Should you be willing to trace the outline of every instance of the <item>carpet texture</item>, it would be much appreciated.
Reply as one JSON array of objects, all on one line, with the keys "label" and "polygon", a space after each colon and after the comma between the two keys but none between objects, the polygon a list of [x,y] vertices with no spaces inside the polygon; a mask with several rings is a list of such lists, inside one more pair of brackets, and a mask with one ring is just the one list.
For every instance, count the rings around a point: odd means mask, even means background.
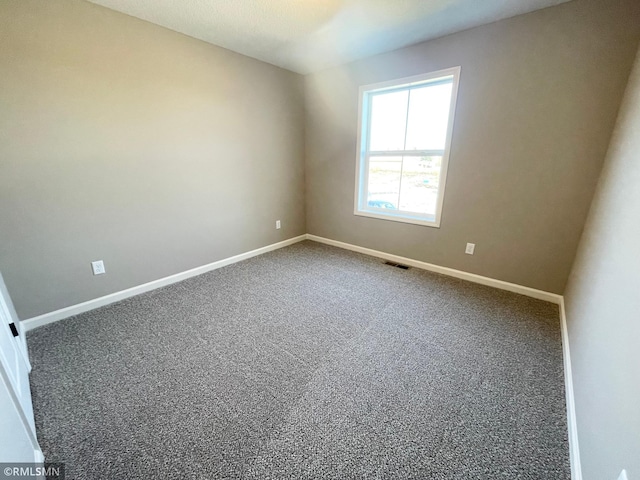
[{"label": "carpet texture", "polygon": [[34,330],[27,335],[33,367],[31,378],[38,437],[48,461],[65,461],[68,479],[307,479],[570,479],[561,340],[557,305],[417,269],[403,270],[388,266],[378,259],[307,241]]}]

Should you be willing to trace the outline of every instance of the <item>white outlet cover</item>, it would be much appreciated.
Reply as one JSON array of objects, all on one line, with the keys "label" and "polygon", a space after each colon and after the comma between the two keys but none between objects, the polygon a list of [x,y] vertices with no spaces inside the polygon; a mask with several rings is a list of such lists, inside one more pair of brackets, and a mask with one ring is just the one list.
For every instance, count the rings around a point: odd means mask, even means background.
[{"label": "white outlet cover", "polygon": [[620,474],[617,480],[628,480],[627,474],[625,469],[623,469]]},{"label": "white outlet cover", "polygon": [[473,243],[467,243],[465,251],[466,255],[467,254],[473,255],[475,250],[475,244]]},{"label": "white outlet cover", "polygon": [[100,261],[95,261],[91,262],[93,273],[94,275],[98,275],[103,274],[106,272],[104,265],[104,263],[101,259]]},{"label": "white outlet cover", "polygon": [[280,229],[281,227],[281,222],[282,221],[278,220],[276,222],[276,229]]}]

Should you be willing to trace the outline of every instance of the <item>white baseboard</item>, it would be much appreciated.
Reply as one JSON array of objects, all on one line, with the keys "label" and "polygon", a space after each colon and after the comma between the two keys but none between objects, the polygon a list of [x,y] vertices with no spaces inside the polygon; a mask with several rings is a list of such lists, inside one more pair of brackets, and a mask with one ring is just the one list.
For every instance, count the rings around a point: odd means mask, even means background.
[{"label": "white baseboard", "polygon": [[34,460],[36,464],[43,464],[45,460],[45,458],[42,451],[39,449],[35,449],[34,452]]},{"label": "white baseboard", "polygon": [[26,331],[66,318],[177,282],[271,251],[302,241],[306,239],[412,266],[426,270],[517,293],[558,304],[560,304],[562,297],[559,295],[483,276],[387,253],[309,234],[305,234],[257,249],[153,281],[104,296],[21,321],[22,328]]},{"label": "white baseboard", "polygon": [[412,259],[355,245],[342,242],[321,237],[315,235],[307,234],[307,239],[349,250],[392,261],[414,267],[446,275],[516,293],[560,305],[562,296],[557,294],[499,280],[475,274]]},{"label": "white baseboard", "polygon": [[41,326],[119,301],[137,295],[190,278],[271,251],[288,246],[306,239],[306,235],[301,235],[283,241],[211,263],[153,281],[91,300],[21,321],[25,331],[29,331]]},{"label": "white baseboard", "polygon": [[572,480],[582,480],[582,474],[578,438],[572,376],[571,360],[564,298],[562,298],[560,304],[560,319],[563,350],[564,372],[568,433],[569,446],[571,469],[571,476]]}]

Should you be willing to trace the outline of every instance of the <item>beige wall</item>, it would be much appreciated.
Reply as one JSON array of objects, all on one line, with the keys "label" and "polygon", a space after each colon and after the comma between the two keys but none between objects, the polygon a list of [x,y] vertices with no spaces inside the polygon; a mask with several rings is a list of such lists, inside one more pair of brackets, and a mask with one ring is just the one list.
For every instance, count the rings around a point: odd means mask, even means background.
[{"label": "beige wall", "polygon": [[[306,95],[306,176],[307,228],[309,233],[557,293],[563,293],[639,39],[640,5],[637,1],[577,0],[566,4],[484,26],[305,77]],[[358,86],[456,66],[462,68],[441,229],[353,216],[355,174]],[[475,256],[464,255],[466,241],[477,244]]]},{"label": "beige wall", "polygon": [[640,55],[639,51],[596,193],[568,285],[565,297],[581,460],[584,480],[616,479],[621,469],[626,467],[629,480],[640,479],[640,251],[640,101]]},{"label": "beige wall", "polygon": [[[303,163],[304,146],[303,77],[86,2],[51,0],[3,0],[0,4],[0,268],[22,319],[71,305],[305,233]],[[90,261],[104,259],[108,274],[93,277]],[[282,219],[282,230],[275,230],[275,219]]]},{"label": "beige wall", "polygon": [[[0,268],[23,319],[113,292],[307,232],[561,294],[572,262],[640,34],[640,4],[632,0],[580,0],[467,31],[305,77],[300,76],[86,2],[71,0],[4,0],[0,8]],[[353,216],[358,86],[453,66],[463,66],[441,229]],[[108,274],[92,277],[89,261],[103,258]],[[466,241],[477,243],[475,256],[463,254]],[[283,230],[273,229],[275,219],[283,220]],[[303,92],[306,96],[306,123],[303,111]]]}]

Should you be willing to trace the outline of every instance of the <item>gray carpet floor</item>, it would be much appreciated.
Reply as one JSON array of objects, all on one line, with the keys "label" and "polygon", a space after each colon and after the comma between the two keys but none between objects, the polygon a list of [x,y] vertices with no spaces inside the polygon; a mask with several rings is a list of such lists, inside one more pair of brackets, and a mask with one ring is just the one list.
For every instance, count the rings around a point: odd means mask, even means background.
[{"label": "gray carpet floor", "polygon": [[33,367],[31,379],[38,436],[48,461],[65,461],[68,479],[335,479],[368,478],[393,479],[570,479],[560,330],[557,305],[417,269],[401,270],[374,258],[307,241],[34,330],[27,335]]}]

